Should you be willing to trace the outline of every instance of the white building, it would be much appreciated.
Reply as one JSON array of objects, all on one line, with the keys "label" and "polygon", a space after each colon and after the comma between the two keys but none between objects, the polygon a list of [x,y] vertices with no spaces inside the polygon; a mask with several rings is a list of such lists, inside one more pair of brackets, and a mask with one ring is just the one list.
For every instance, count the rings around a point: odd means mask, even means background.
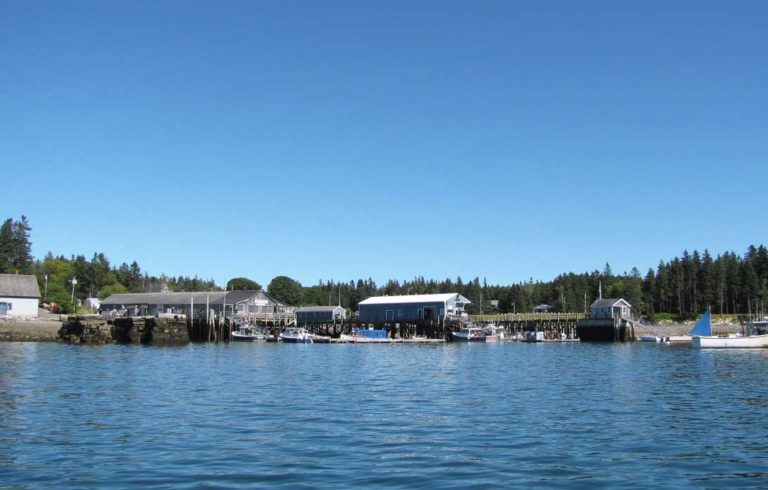
[{"label": "white building", "polygon": [[37,317],[39,304],[40,294],[39,287],[35,275],[0,274],[0,316],[7,315],[17,317]]}]

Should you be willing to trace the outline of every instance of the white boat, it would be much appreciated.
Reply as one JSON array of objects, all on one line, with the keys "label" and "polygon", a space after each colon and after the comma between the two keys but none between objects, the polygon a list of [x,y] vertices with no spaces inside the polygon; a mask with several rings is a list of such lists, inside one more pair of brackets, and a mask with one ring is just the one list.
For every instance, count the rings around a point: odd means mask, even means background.
[{"label": "white boat", "polygon": [[279,339],[280,341],[288,343],[313,343],[312,336],[304,328],[296,327],[288,327],[280,334]]},{"label": "white boat", "polygon": [[232,331],[232,341],[248,342],[259,341],[265,341],[267,337],[263,333],[251,325],[246,324],[239,326],[237,331]]},{"label": "white boat", "polygon": [[693,346],[699,348],[768,348],[768,334],[759,334],[760,330],[760,322],[750,322],[747,326],[746,335],[740,336],[730,336],[726,337],[712,336],[711,331],[711,317],[709,307],[701,318],[690,332],[693,336]]},{"label": "white boat", "polygon": [[331,339],[329,336],[323,336],[318,334],[314,334],[310,333],[309,337],[312,341],[312,343],[330,343]]},{"label": "white boat", "polygon": [[483,327],[483,331],[486,336],[486,342],[497,342],[505,339],[505,331],[503,327],[491,324]]},{"label": "white boat", "polygon": [[457,332],[452,332],[453,339],[456,341],[465,342],[486,342],[486,336],[482,329],[477,327],[466,327],[461,329]]},{"label": "white boat", "polygon": [[668,344],[674,344],[691,343],[694,338],[690,335],[679,335],[677,336],[669,336],[664,338],[664,342]]},{"label": "white boat", "polygon": [[531,343],[540,342],[544,342],[545,338],[544,332],[540,331],[526,331],[524,337],[522,341]]}]

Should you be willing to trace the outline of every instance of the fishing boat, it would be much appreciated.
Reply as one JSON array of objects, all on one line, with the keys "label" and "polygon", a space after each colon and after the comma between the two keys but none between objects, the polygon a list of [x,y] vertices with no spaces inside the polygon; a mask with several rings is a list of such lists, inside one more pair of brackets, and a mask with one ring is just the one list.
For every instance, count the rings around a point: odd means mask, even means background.
[{"label": "fishing boat", "polygon": [[280,341],[288,343],[313,343],[312,336],[308,333],[306,329],[298,327],[288,327],[281,333],[279,337]]},{"label": "fishing boat", "polygon": [[478,327],[466,327],[461,329],[457,332],[452,332],[452,336],[455,341],[466,342],[486,342],[486,336],[482,329]]},{"label": "fishing boat", "polygon": [[505,331],[503,327],[491,324],[483,327],[483,331],[486,336],[486,342],[497,342],[505,339]]},{"label": "fishing boat", "polygon": [[750,322],[747,326],[746,335],[740,336],[735,335],[726,337],[712,336],[711,329],[710,309],[708,308],[690,332],[693,337],[693,346],[699,348],[768,348],[768,334],[761,334],[759,328],[761,322]]},{"label": "fishing boat", "polygon": [[244,324],[239,326],[237,330],[232,332],[232,341],[244,342],[265,341],[267,337],[263,333],[256,328],[248,324]]},{"label": "fishing boat", "polygon": [[545,338],[544,332],[540,331],[526,331],[524,337],[522,341],[530,343],[543,342]]}]

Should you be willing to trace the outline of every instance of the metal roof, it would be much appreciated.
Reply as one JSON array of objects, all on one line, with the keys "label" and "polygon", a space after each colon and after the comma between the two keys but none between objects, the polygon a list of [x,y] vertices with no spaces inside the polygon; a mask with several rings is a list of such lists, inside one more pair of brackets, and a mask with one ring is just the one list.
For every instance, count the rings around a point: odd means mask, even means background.
[{"label": "metal roof", "polygon": [[142,293],[134,293],[114,294],[105,299],[101,302],[101,306],[126,305],[140,305],[144,304],[151,305],[161,304],[166,305],[186,305],[193,301],[196,304],[221,304],[227,293],[220,291],[213,291],[209,292],[174,292]]},{"label": "metal roof", "polygon": [[279,306],[289,306],[276,300],[262,290],[241,290],[238,291],[180,292],[134,293],[113,294],[101,302],[101,306],[132,305],[188,305],[192,301],[198,305],[206,303],[220,305],[224,302],[228,305],[243,303],[255,297],[259,299],[267,300]]},{"label": "metal roof", "polygon": [[605,299],[599,299],[592,303],[591,307],[610,307],[614,306],[618,303],[622,302],[626,304],[627,306],[632,307],[627,301],[622,298],[607,298]]},{"label": "metal roof", "polygon": [[0,296],[13,297],[20,297],[37,298],[41,297],[36,277],[37,276],[31,275],[0,274]]},{"label": "metal roof", "polygon": [[359,305],[397,304],[416,303],[439,302],[446,302],[455,299],[460,302],[467,303],[467,304],[471,303],[468,299],[457,293],[443,293],[439,294],[404,295],[394,296],[382,296],[372,297],[360,302]]},{"label": "metal roof", "polygon": [[338,309],[344,309],[343,307],[337,306],[310,306],[306,307],[302,307],[296,310],[297,313],[320,312],[333,312]]}]

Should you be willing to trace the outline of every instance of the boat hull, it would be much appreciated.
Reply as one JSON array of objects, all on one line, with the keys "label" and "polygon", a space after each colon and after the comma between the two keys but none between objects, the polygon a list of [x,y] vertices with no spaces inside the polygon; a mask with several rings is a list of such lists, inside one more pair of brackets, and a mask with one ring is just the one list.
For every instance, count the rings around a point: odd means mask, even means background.
[{"label": "boat hull", "polygon": [[236,333],[232,333],[232,341],[239,342],[248,342],[265,341],[267,337],[263,335],[257,336],[250,336],[240,335]]},{"label": "boat hull", "polygon": [[483,342],[487,341],[485,336],[473,336],[469,337],[455,333],[453,333],[453,339],[454,341],[463,342]]},{"label": "boat hull", "polygon": [[282,336],[284,337],[280,337],[280,340],[285,343],[313,343],[313,340],[310,338],[306,338],[288,337]]},{"label": "boat hull", "polygon": [[691,343],[694,339],[689,335],[681,335],[679,336],[669,336],[664,339],[665,342],[671,344],[678,344]]},{"label": "boat hull", "polygon": [[649,335],[651,336],[641,336],[640,339],[643,343],[644,342],[656,343],[661,341],[661,337],[655,336]]},{"label": "boat hull", "polygon": [[705,349],[710,348],[768,348],[768,335],[756,335],[754,336],[732,337],[693,337],[693,343],[694,347]]}]

